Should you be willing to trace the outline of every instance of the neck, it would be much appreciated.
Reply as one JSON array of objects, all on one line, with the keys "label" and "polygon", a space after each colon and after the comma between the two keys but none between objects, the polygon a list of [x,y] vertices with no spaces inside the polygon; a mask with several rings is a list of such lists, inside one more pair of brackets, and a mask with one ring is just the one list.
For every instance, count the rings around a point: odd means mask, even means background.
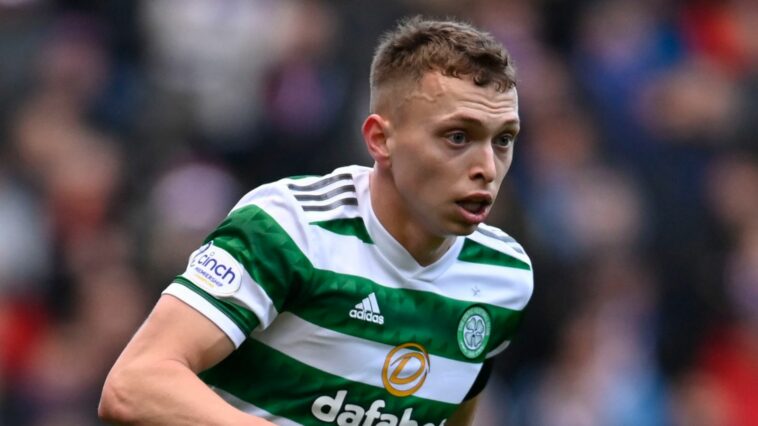
[{"label": "neck", "polygon": [[400,243],[421,266],[428,266],[443,256],[455,240],[454,236],[447,237],[435,235],[428,230],[424,223],[420,222],[409,209],[397,191],[391,176],[374,168],[370,177],[370,194],[373,210],[378,220],[394,239]]}]

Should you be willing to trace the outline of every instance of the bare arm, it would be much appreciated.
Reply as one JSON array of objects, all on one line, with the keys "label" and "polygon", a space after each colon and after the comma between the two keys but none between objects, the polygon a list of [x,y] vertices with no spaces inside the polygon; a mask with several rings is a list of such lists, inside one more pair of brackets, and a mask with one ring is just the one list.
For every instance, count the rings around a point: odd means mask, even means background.
[{"label": "bare arm", "polygon": [[469,426],[473,425],[474,416],[476,409],[477,404],[478,396],[464,402],[448,420],[445,424],[447,426]]},{"label": "bare arm", "polygon": [[196,374],[218,363],[234,350],[234,346],[225,333],[203,315],[174,297],[163,294],[150,315],[123,351],[107,377],[97,413],[104,421],[115,424],[156,425],[272,425],[272,423],[242,412],[228,404],[199,379]]}]

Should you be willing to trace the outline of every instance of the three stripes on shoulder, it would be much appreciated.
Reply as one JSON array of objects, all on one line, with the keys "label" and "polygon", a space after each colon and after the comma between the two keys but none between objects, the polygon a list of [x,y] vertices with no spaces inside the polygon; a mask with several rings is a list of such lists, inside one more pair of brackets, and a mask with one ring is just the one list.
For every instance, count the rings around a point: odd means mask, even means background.
[{"label": "three stripes on shoulder", "polygon": [[[301,204],[304,211],[328,211],[344,205],[358,206],[358,202],[356,193],[356,189],[352,182],[352,175],[348,173],[344,173],[326,177],[313,183],[301,185],[295,183],[291,183],[286,186],[293,192],[294,196]],[[341,183],[324,193],[318,191],[338,182]]]}]

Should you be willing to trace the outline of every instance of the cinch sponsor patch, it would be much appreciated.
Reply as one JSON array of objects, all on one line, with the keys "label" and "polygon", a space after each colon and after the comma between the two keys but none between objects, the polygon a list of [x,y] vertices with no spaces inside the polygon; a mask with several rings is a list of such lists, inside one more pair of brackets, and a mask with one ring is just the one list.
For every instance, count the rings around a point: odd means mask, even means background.
[{"label": "cinch sponsor patch", "polygon": [[237,262],[233,256],[223,249],[213,245],[212,241],[201,247],[191,255],[187,268],[183,276],[208,292],[216,296],[231,296],[240,288],[242,279],[242,266]]}]

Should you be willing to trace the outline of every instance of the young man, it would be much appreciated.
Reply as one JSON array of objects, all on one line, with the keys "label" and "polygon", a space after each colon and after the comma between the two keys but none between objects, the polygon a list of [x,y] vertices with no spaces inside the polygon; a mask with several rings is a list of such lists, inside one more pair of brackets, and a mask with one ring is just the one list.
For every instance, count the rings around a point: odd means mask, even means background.
[{"label": "young man", "polygon": [[103,391],[99,414],[105,421],[141,424],[302,425],[450,426],[471,424],[476,398],[487,380],[490,359],[509,344],[532,290],[531,263],[521,247],[504,232],[483,224],[511,162],[519,120],[513,69],[506,51],[489,36],[464,23],[415,19],[406,21],[384,38],[375,55],[371,72],[371,112],[361,130],[374,163],[373,169],[349,165],[323,177],[292,178],[261,186],[243,197],[226,219],[191,256],[186,271],[170,285],[112,369]]}]

